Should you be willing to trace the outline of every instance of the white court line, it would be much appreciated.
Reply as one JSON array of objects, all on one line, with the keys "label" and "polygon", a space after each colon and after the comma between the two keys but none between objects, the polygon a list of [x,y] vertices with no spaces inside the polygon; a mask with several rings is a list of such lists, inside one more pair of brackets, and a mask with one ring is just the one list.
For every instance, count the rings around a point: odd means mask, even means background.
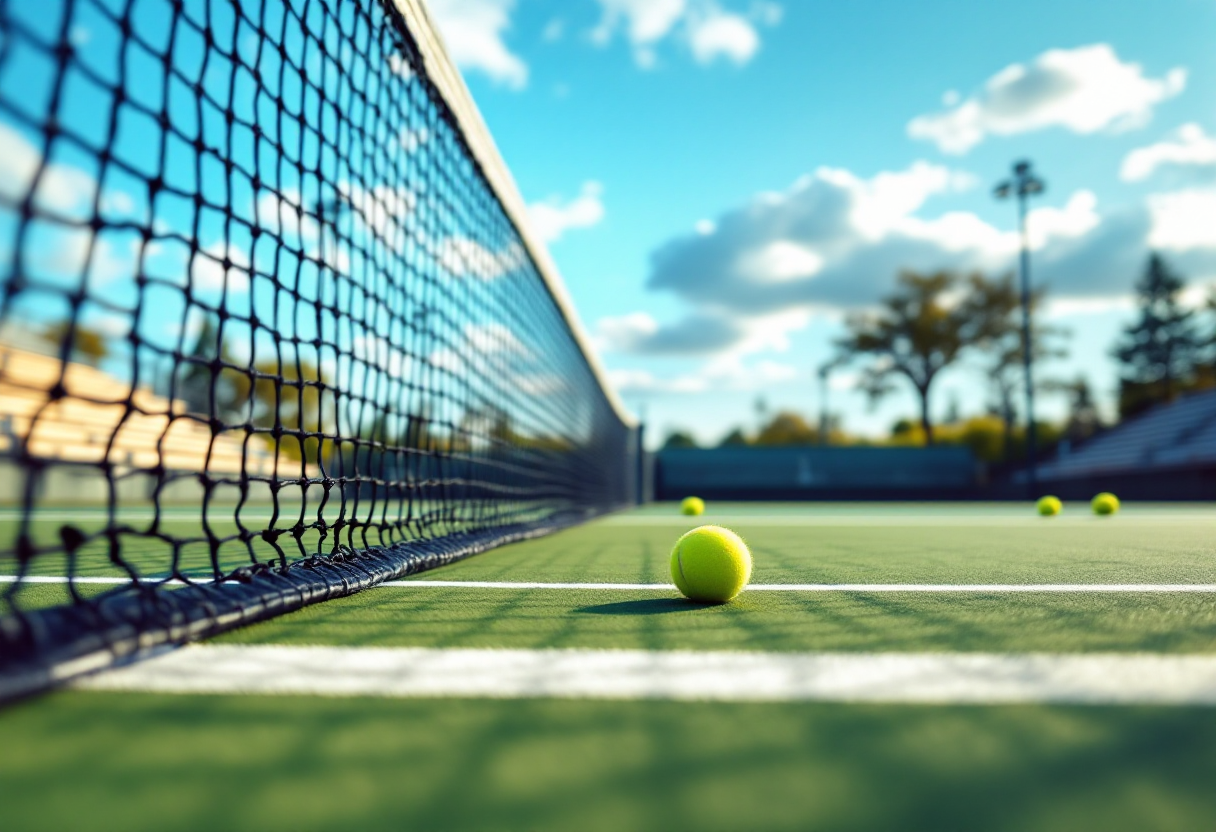
[{"label": "white court line", "polygon": [[1138,705],[1216,705],[1216,656],[1175,656],[1140,654],[1006,654],[650,652],[645,651],[370,648],[211,645],[191,646],[80,680],[74,686],[85,689],[181,693],[415,697],[558,698],[747,701],[805,701],[996,704],[1033,702]]},{"label": "white court line", "polygon": [[[747,586],[744,591],[783,592],[968,593],[1216,593],[1216,584],[875,584],[857,583],[853,584],[756,584]],[[373,587],[502,589],[507,590],[601,590],[624,591],[676,591],[675,584],[645,583],[568,582],[562,583],[494,581],[396,580],[384,582]],[[75,580],[83,584],[126,584],[128,579],[115,577],[80,577]],[[57,584],[68,583],[68,578],[61,576],[28,576],[24,582]],[[0,576],[0,583],[11,583],[17,581],[17,576]]]},{"label": "white court line", "polygon": [[[861,529],[873,527],[1022,527],[1089,526],[1118,523],[1123,519],[1080,514],[1069,517],[1042,518],[1034,514],[1018,515],[969,516],[965,515],[917,516],[879,515],[839,516],[780,516],[745,515],[686,517],[609,517],[593,522],[612,527],[693,527],[706,524],[733,526],[763,525],[767,527],[851,527]],[[1216,512],[1203,514],[1159,515],[1138,514],[1128,518],[1137,524],[1183,526],[1216,526]]]},{"label": "white court line", "polygon": [[[1078,592],[1169,593],[1173,592],[1216,593],[1216,584],[754,584],[746,587],[744,591],[789,592],[918,592],[922,593],[941,592],[1018,593],[1038,592],[1061,593]],[[442,588],[451,587],[497,589],[675,591],[676,585],[661,583],[572,583],[406,580],[385,582],[379,586],[407,587],[414,586]]]}]

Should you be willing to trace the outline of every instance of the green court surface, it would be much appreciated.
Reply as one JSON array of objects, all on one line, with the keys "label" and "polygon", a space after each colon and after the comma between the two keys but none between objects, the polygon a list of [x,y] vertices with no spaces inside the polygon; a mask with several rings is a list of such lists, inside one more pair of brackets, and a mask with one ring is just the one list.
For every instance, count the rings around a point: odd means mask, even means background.
[{"label": "green court surface", "polygon": [[[728,702],[202,695],[62,691],[0,711],[0,829],[30,829],[1007,829],[1216,830],[1216,707],[860,704],[844,702]],[[519,588],[421,585],[378,588],[223,636],[221,643],[397,647],[891,653],[1111,653],[1216,655],[1216,594],[1173,592],[997,592],[749,591],[726,607],[691,605],[663,587],[627,589]],[[1132,505],[1113,518],[1094,518],[1083,505],[1067,505],[1063,516],[1044,520],[1023,505],[749,505],[713,506],[703,518],[680,518],[671,505],[650,506],[530,542],[512,545],[412,579],[419,581],[665,584],[670,546],[683,530],[702,522],[726,524],[747,538],[756,560],[755,584],[1216,584],[1216,506]],[[62,589],[48,584],[28,589],[35,603]]]}]

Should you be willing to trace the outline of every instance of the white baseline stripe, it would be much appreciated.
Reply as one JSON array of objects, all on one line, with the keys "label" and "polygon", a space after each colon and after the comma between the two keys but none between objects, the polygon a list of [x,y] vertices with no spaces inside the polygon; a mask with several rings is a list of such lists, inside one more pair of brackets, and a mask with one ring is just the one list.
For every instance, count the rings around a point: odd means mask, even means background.
[{"label": "white baseline stripe", "polygon": [[1216,656],[1174,656],[1135,654],[1058,655],[1042,654],[757,653],[560,650],[523,650],[250,646],[191,646],[74,683],[81,689],[184,693],[412,697],[564,698],[746,701],[808,701],[989,704],[1038,702],[1095,704],[1216,705]]},{"label": "white baseline stripe", "polygon": [[[960,593],[1216,593],[1216,584],[870,584],[757,584],[746,587],[744,591],[787,592]],[[602,590],[625,591],[676,591],[675,584],[647,583],[567,582],[563,583],[491,581],[399,580],[383,582],[376,587],[435,588],[470,588],[516,590]],[[126,584],[128,579],[116,577],[80,577],[75,580],[82,584]],[[30,583],[64,584],[69,580],[62,576],[27,576],[24,581]],[[11,583],[17,580],[16,576],[0,575],[0,583]]]}]

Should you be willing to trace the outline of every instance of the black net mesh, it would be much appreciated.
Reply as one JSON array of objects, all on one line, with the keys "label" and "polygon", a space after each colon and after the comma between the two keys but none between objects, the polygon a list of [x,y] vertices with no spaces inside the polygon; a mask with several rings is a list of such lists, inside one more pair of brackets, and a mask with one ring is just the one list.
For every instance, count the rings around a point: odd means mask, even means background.
[{"label": "black net mesh", "polygon": [[592,516],[632,500],[633,436],[602,388],[559,305],[425,69],[415,41],[390,0],[0,0],[0,573],[0,664],[45,667],[101,650],[108,655],[214,632]]}]

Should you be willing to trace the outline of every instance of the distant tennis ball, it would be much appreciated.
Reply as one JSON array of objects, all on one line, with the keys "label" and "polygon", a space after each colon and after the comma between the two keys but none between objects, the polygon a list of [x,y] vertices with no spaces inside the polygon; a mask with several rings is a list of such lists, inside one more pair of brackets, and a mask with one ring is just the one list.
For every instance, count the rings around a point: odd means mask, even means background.
[{"label": "distant tennis ball", "polygon": [[1056,496],[1044,496],[1037,501],[1036,507],[1039,514],[1046,517],[1058,515],[1062,510],[1062,503]]},{"label": "distant tennis ball", "polygon": [[699,516],[705,511],[705,503],[701,498],[693,496],[685,498],[681,504],[681,510],[682,514],[692,516]]},{"label": "distant tennis ball", "polygon": [[683,595],[694,601],[724,603],[734,598],[750,580],[752,565],[751,554],[745,542],[731,530],[708,524],[689,531],[678,540],[671,554],[671,571],[675,583]]},{"label": "distant tennis ball", "polygon": [[1091,506],[1095,514],[1103,516],[1115,514],[1120,508],[1120,501],[1114,494],[1107,492],[1103,492],[1098,494],[1092,499]]}]

